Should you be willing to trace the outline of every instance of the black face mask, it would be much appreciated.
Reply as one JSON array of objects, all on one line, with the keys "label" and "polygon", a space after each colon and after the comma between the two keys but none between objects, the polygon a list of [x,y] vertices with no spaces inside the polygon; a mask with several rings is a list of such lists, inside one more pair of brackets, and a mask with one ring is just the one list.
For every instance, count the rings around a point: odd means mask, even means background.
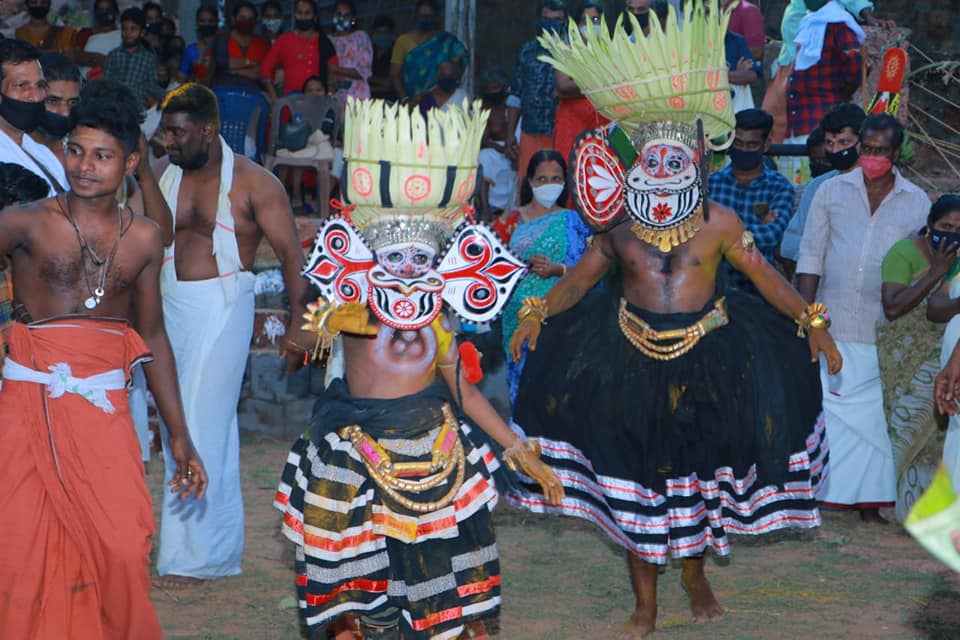
[{"label": "black face mask", "polygon": [[96,12],[94,15],[94,19],[95,25],[100,27],[111,26],[115,25],[116,15],[112,12]]},{"label": "black face mask", "polygon": [[2,102],[0,102],[0,116],[19,131],[29,132],[36,129],[46,109],[43,102],[28,102],[14,99],[7,96],[2,96]]},{"label": "black face mask", "polygon": [[[145,28],[147,33],[155,35],[159,35],[162,33],[163,25],[161,22],[155,22],[153,23],[148,23]],[[213,25],[203,25],[198,27],[198,33],[200,33],[202,29]]]},{"label": "black face mask", "polygon": [[[634,16],[637,20],[641,29],[649,29],[650,11],[638,14],[634,14]],[[632,35],[632,24],[627,16],[624,17],[623,25],[628,35]]]},{"label": "black face mask", "polygon": [[954,232],[940,231],[932,228],[928,228],[929,239],[932,246],[935,251],[940,249],[941,246],[947,247],[954,246],[960,247],[960,233]]},{"label": "black face mask", "polygon": [[501,91],[497,92],[486,93],[482,94],[482,100],[486,103],[494,106],[504,104],[507,96],[505,92]]},{"label": "black face mask", "polygon": [[832,170],[832,166],[828,163],[815,162],[811,162],[810,167],[811,177],[817,177],[822,175]]},{"label": "black face mask", "polygon": [[64,138],[73,128],[73,119],[69,116],[62,116],[46,109],[44,109],[38,128],[53,138],[58,139]]},{"label": "black face mask", "polygon": [[448,76],[444,77],[438,78],[437,83],[438,88],[448,93],[452,93],[457,88],[458,84],[458,79],[453,76]]},{"label": "black face mask", "polygon": [[422,16],[417,16],[416,23],[418,31],[425,33],[435,30],[437,25],[437,21],[435,17],[431,16]]},{"label": "black face mask", "polygon": [[48,14],[50,10],[50,4],[45,6],[28,6],[27,8],[30,16],[35,19],[41,19],[45,18]]},{"label": "black face mask", "polygon": [[197,30],[198,35],[203,38],[210,37],[215,35],[217,31],[217,25],[198,25]]},{"label": "black face mask", "polygon": [[300,19],[294,20],[294,26],[295,30],[302,31],[308,31],[312,30],[315,26],[315,20],[313,19],[304,20]]},{"label": "black face mask", "polygon": [[729,155],[733,168],[742,171],[750,171],[755,169],[761,165],[764,153],[760,150],[752,151],[746,151],[731,147],[729,151]]},{"label": "black face mask", "polygon": [[856,145],[850,147],[839,152],[826,152],[826,158],[832,168],[841,171],[845,171],[851,168],[857,163],[859,156]]}]

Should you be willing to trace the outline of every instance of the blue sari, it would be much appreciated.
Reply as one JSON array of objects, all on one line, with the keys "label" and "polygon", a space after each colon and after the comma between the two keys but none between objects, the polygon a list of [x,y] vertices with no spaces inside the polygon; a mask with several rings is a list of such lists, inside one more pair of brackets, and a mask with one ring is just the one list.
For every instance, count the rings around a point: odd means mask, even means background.
[{"label": "blue sari", "polygon": [[402,82],[407,95],[412,99],[432,88],[436,82],[439,65],[444,62],[459,61],[461,70],[465,70],[469,62],[467,51],[465,47],[457,38],[445,31],[439,31],[432,37],[407,53],[402,62]]},{"label": "blue sari", "polygon": [[[524,260],[529,260],[533,255],[542,254],[550,260],[570,267],[575,265],[586,249],[588,238],[594,233],[582,220],[576,210],[562,209],[544,215],[528,222],[521,223],[512,234],[509,244],[512,253]],[[525,297],[544,297],[559,278],[542,278],[530,271],[521,281],[513,293],[504,311],[502,323],[503,331],[503,346],[507,354],[507,376],[510,390],[511,410],[527,354],[527,348],[525,344],[520,362],[514,363],[509,353],[509,342],[518,325],[517,314]]]}]

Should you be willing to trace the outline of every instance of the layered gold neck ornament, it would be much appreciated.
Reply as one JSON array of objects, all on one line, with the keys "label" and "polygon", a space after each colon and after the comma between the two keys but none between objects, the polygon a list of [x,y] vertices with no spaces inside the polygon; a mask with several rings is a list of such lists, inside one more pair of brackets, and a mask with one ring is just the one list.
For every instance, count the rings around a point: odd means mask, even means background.
[{"label": "layered gold neck ornament", "polygon": [[349,97],[346,108],[344,149],[345,163],[344,195],[351,205],[349,216],[374,252],[403,243],[410,243],[430,248],[438,254],[455,230],[471,213],[468,203],[475,193],[479,150],[489,112],[481,109],[479,100],[465,110],[453,104],[445,111],[431,109],[425,118],[416,110],[379,100],[356,100]]},{"label": "layered gold neck ornament", "polygon": [[635,221],[631,223],[631,231],[639,239],[646,243],[654,246],[664,253],[668,253],[673,249],[693,238],[700,230],[703,219],[702,205],[691,215],[686,218],[677,225],[666,229],[658,229],[647,226]]}]

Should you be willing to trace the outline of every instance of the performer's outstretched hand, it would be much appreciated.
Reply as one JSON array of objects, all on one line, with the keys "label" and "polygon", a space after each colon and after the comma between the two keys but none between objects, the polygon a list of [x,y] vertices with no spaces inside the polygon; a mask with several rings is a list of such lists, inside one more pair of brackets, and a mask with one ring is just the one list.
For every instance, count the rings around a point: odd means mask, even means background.
[{"label": "performer's outstretched hand", "polygon": [[811,362],[817,362],[821,353],[824,355],[828,366],[828,370],[831,375],[837,375],[840,371],[842,367],[843,361],[842,357],[833,339],[826,329],[814,329],[812,328],[807,331],[808,335],[808,340],[811,353]]},{"label": "performer's outstretched hand", "polygon": [[519,362],[522,352],[522,347],[525,341],[528,343],[528,347],[530,351],[535,351],[537,343],[541,330],[541,325],[539,321],[533,318],[529,318],[520,323],[514,333],[510,343],[510,352],[514,362]]},{"label": "performer's outstretched hand", "polygon": [[936,376],[934,391],[935,400],[938,411],[948,416],[960,414],[960,408],[957,401],[960,396],[960,355],[960,351],[955,349],[943,370]]},{"label": "performer's outstretched hand", "polygon": [[179,500],[192,495],[197,499],[203,498],[207,484],[207,477],[203,465],[192,444],[188,438],[170,439],[169,444],[172,456],[176,462],[177,466],[174,476],[168,484],[172,493],[179,494]]},{"label": "performer's outstretched hand", "polygon": [[504,451],[504,461],[508,467],[515,471],[520,470],[538,483],[548,501],[554,505],[559,505],[564,495],[564,489],[558,477],[552,468],[542,462],[540,457],[541,452],[539,443],[534,440],[523,440],[510,447]]}]

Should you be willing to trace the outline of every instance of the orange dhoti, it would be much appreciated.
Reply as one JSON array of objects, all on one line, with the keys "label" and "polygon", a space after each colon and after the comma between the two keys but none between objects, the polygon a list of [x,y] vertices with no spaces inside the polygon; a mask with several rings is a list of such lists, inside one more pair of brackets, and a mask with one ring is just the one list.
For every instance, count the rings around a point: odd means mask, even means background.
[{"label": "orange dhoti", "polygon": [[149,358],[144,342],[125,322],[68,317],[27,325],[13,324],[6,336],[9,347],[0,399],[0,511],[3,515],[0,537],[0,636],[20,640],[161,640],[160,626],[150,599],[149,556],[154,520],[138,442],[128,407],[126,386],[131,365]]}]

